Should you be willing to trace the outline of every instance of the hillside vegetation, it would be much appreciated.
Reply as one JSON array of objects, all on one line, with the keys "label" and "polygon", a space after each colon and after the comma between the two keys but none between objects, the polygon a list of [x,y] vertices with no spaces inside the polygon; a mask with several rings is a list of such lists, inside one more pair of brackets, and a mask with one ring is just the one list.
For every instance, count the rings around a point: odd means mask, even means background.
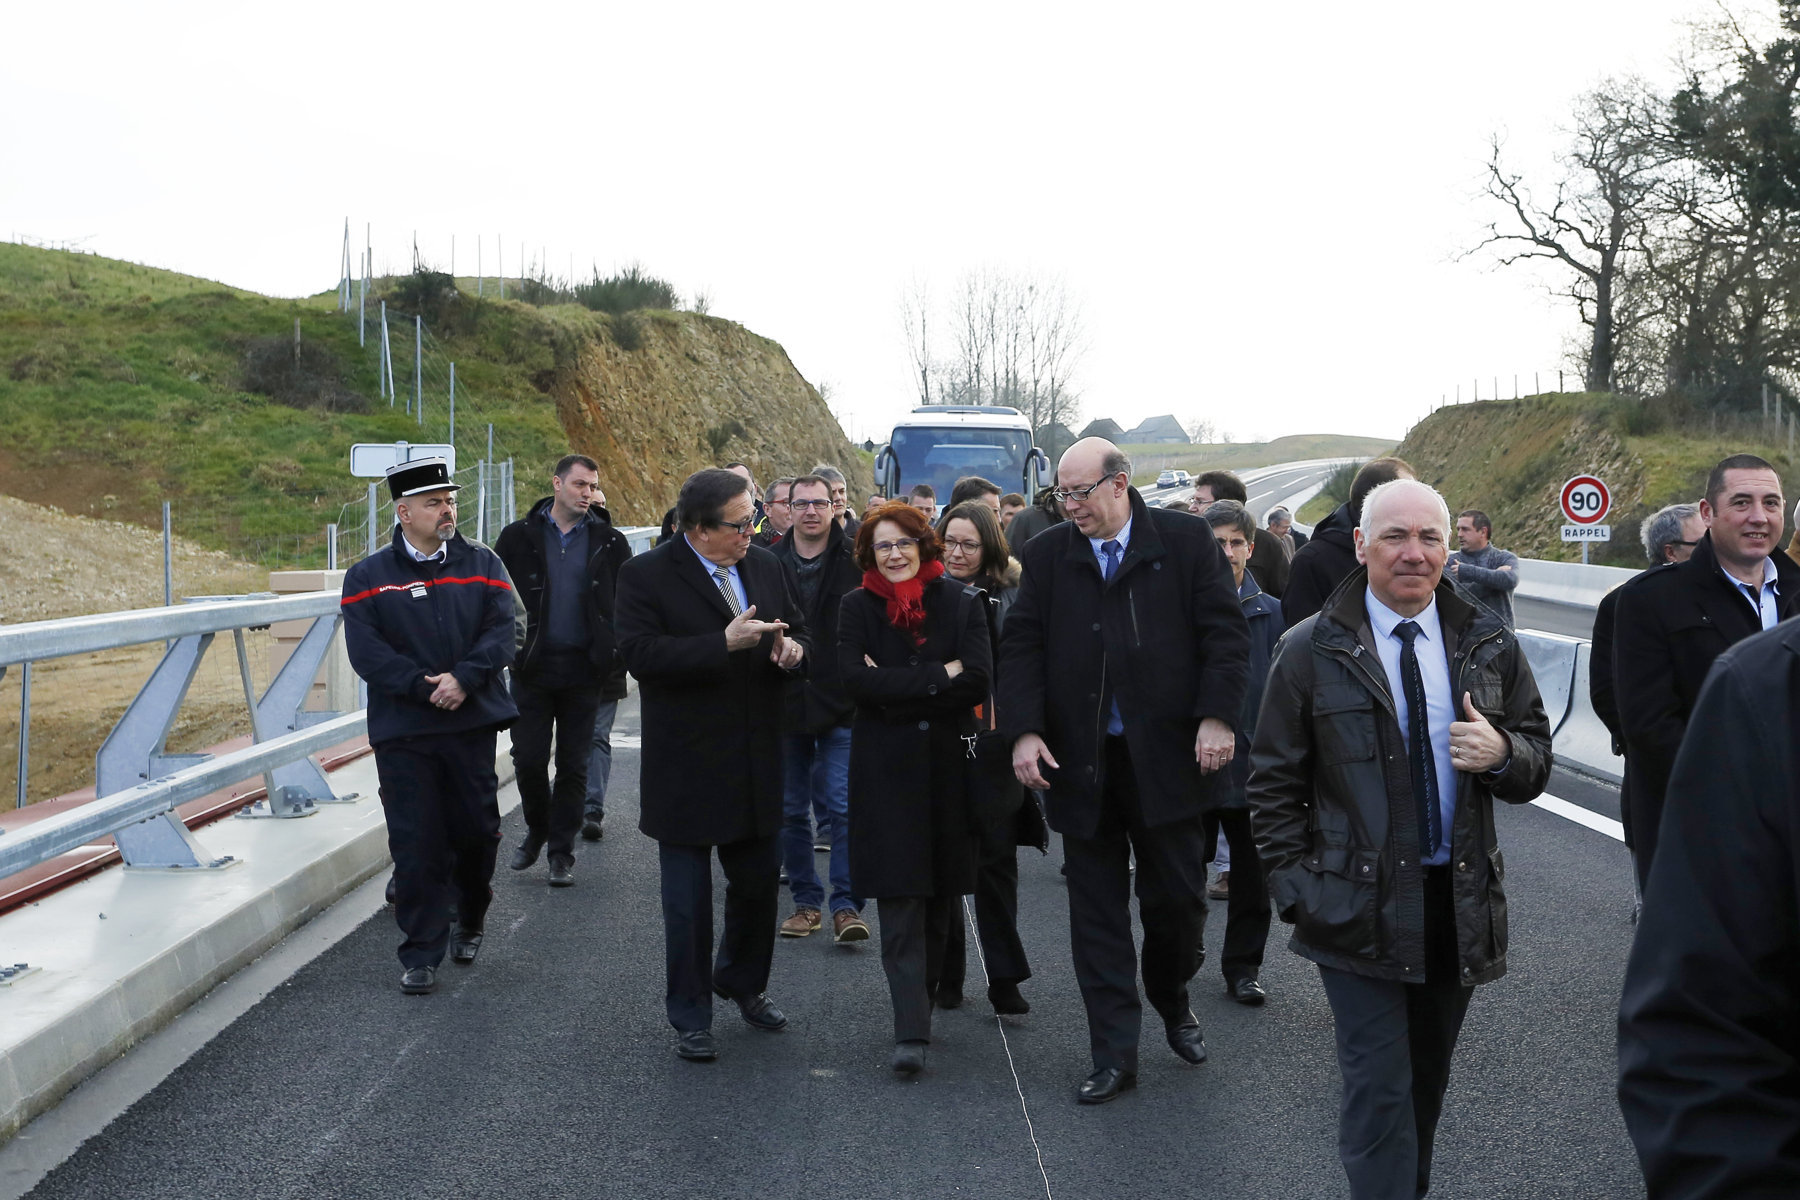
[{"label": "hillside vegetation", "polygon": [[1395,452],[1414,466],[1420,478],[1443,492],[1452,509],[1481,508],[1493,518],[1495,543],[1526,557],[1579,562],[1580,546],[1560,542],[1559,490],[1572,475],[1597,474],[1612,492],[1611,543],[1592,545],[1590,561],[1633,567],[1645,562],[1638,531],[1645,516],[1668,503],[1700,500],[1711,465],[1732,453],[1758,453],[1777,467],[1790,499],[1796,495],[1800,463],[1788,450],[1788,438],[1755,418],[1702,414],[1671,420],[1639,401],[1608,394],[1547,394],[1514,401],[1486,401],[1442,408],[1414,426]]},{"label": "hillside vegetation", "polygon": [[[720,318],[665,311],[608,314],[572,304],[548,308],[472,295],[473,283],[425,275],[377,280],[368,302],[368,346],[358,345],[356,316],[337,313],[334,293],[298,300],[276,299],[171,272],[86,255],[0,243],[0,492],[76,513],[154,526],[169,500],[178,534],[270,565],[317,565],[324,559],[323,526],[362,521],[365,482],[347,475],[352,442],[448,441],[448,363],[456,364],[458,465],[468,467],[484,454],[491,422],[497,459],[514,459],[520,508],[546,491],[549,466],[572,447],[597,458],[614,517],[622,523],[656,523],[685,475],[703,465],[736,457],[764,470],[836,460],[854,477],[868,473],[819,398],[776,344]],[[414,391],[412,313],[424,318],[424,424],[380,396],[377,317],[381,299],[388,300],[395,381],[403,398]],[[586,400],[597,394],[626,398],[601,416]],[[647,400],[659,396],[675,408],[652,416]]]}]

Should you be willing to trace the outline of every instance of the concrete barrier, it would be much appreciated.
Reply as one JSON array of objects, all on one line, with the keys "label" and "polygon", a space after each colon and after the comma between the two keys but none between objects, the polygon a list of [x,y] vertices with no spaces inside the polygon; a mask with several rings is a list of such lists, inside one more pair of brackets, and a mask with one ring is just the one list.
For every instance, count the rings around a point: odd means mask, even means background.
[{"label": "concrete barrier", "polygon": [[1591,644],[1582,641],[1578,646],[1573,677],[1573,693],[1568,716],[1554,732],[1553,750],[1557,760],[1615,784],[1622,780],[1624,759],[1613,753],[1610,733],[1592,708],[1590,698]]},{"label": "concrete barrier", "polygon": [[1578,653],[1586,644],[1578,639],[1554,634],[1533,631],[1518,634],[1518,641],[1532,670],[1553,732],[1559,728],[1570,715]]},{"label": "concrete barrier", "polygon": [[1519,563],[1519,582],[1515,595],[1592,609],[1608,592],[1638,574],[1633,569],[1522,559]]}]

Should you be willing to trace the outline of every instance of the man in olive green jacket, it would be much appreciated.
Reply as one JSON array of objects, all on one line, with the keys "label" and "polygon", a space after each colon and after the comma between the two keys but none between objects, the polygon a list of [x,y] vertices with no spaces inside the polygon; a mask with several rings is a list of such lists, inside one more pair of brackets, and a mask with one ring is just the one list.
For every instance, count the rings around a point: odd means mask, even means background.
[{"label": "man in olive green jacket", "polygon": [[1474,987],[1505,971],[1506,912],[1492,801],[1526,803],[1541,793],[1551,768],[1550,729],[1533,677],[1513,634],[1492,614],[1459,597],[1443,576],[1451,525],[1443,499],[1424,483],[1398,479],[1371,491],[1354,537],[1360,568],[1334,592],[1321,612],[1290,629],[1278,647],[1255,733],[1248,793],[1276,913],[1295,928],[1290,948],[1317,963],[1334,1015],[1343,1085],[1338,1148],[1355,1198],[1424,1195],[1428,1189],[1432,1143],[1457,1035]]}]

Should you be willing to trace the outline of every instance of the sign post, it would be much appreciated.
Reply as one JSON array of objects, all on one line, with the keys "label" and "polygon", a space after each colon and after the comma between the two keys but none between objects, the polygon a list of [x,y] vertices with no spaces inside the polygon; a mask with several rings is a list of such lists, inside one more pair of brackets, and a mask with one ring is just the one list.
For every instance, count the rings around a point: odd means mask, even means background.
[{"label": "sign post", "polygon": [[1582,565],[1588,565],[1590,543],[1610,540],[1610,526],[1600,523],[1610,510],[1610,493],[1605,484],[1596,476],[1583,474],[1573,477],[1564,484],[1560,494],[1560,511],[1566,522],[1561,528],[1561,541],[1582,543]]}]

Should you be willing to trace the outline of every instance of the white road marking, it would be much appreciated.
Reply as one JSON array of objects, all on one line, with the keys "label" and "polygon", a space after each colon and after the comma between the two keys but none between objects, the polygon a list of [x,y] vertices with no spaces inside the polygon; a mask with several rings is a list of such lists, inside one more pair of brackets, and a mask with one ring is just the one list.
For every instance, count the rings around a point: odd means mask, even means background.
[{"label": "white road marking", "polygon": [[1624,828],[1622,823],[1555,796],[1546,793],[1539,796],[1533,803],[1552,813],[1607,835],[1620,842],[1624,842]]},{"label": "white road marking", "polygon": [[[995,1020],[1008,1061],[1027,1131],[1045,1189],[1047,1200],[1055,1200],[1043,1157],[1042,1148],[1037,1138],[1012,1052],[1004,1019],[996,1013]],[[971,897],[963,897],[962,901],[963,917],[967,925],[966,942],[974,948],[981,968],[984,981],[991,984],[984,955],[981,948],[976,920]]]}]

